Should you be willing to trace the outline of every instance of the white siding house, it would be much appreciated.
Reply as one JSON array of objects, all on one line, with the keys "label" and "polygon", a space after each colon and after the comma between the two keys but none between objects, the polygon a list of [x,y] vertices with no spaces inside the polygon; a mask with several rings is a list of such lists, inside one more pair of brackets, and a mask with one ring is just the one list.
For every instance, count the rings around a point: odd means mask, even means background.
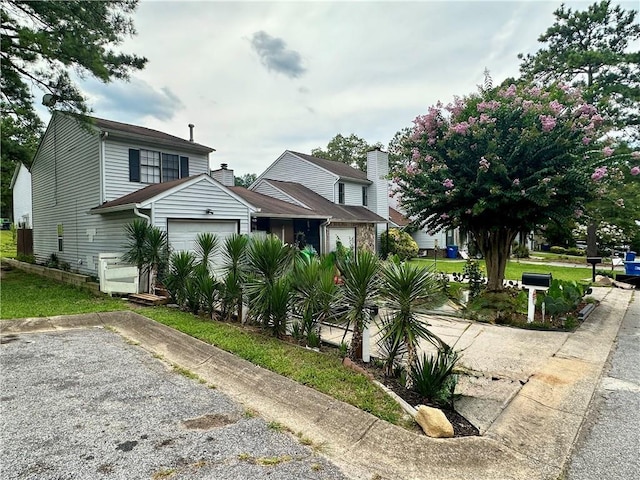
[{"label": "white siding house", "polygon": [[218,231],[232,223],[236,232],[248,233],[250,222],[250,206],[227,188],[209,177],[209,154],[213,149],[184,139],[146,128],[99,119],[92,119],[92,124],[81,123],[76,116],[55,112],[41,141],[32,166],[34,254],[37,262],[44,262],[54,253],[60,261],[69,263],[74,272],[97,275],[98,254],[122,252],[125,247],[124,226],[137,218],[145,218],[153,225],[168,232],[170,242],[175,239],[175,246],[188,244],[185,239],[186,231]]},{"label": "white siding house", "polygon": [[31,228],[32,220],[32,198],[31,175],[29,171],[24,164],[20,163],[16,168],[11,183],[10,187],[12,191],[13,205],[13,223],[24,228]]}]

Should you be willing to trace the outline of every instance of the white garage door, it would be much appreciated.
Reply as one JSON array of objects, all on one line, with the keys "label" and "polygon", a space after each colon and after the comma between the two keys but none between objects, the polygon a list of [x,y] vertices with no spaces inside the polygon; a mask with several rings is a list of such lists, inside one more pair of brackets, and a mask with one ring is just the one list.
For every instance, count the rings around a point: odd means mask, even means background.
[{"label": "white garage door", "polygon": [[345,247],[355,250],[356,242],[356,231],[354,227],[348,228],[329,227],[329,251],[331,252],[336,250],[337,241],[339,240]]},{"label": "white garage door", "polygon": [[198,234],[203,233],[214,233],[219,239],[219,248],[214,263],[214,268],[217,272],[221,259],[221,254],[224,244],[226,238],[238,232],[238,221],[191,221],[169,220],[168,225],[168,238],[173,252],[182,251],[195,251],[195,241]]}]

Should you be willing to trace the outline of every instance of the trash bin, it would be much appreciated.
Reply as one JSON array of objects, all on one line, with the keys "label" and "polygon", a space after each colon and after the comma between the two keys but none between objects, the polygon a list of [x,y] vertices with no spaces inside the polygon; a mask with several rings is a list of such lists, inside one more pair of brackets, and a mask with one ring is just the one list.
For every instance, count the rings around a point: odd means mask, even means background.
[{"label": "trash bin", "polygon": [[625,261],[627,262],[631,262],[635,261],[636,256],[636,252],[630,251],[625,253]]},{"label": "trash bin", "polygon": [[458,252],[458,246],[454,245],[451,245],[447,246],[447,258],[453,259],[457,258]]}]

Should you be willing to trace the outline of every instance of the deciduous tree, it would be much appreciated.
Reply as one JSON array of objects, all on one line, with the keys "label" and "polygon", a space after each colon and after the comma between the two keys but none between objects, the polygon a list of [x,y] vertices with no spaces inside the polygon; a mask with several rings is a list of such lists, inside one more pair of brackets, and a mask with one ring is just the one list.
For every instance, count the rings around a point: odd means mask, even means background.
[{"label": "deciduous tree", "polygon": [[366,171],[367,152],[376,148],[381,148],[384,146],[379,142],[373,145],[369,145],[365,140],[352,133],[348,137],[338,134],[332,139],[328,143],[326,150],[319,148],[313,149],[310,153],[314,156],[341,162],[349,165],[362,171]]}]

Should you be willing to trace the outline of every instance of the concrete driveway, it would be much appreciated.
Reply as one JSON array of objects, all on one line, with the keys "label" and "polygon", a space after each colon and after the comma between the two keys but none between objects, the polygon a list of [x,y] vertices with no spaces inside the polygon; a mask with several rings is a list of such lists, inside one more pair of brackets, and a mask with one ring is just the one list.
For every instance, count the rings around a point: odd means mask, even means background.
[{"label": "concrete driveway", "polygon": [[2,390],[0,400],[0,478],[5,479],[212,479],[344,479],[340,470],[288,432],[270,428],[265,420],[246,411],[244,407],[211,386],[186,377],[158,358],[107,329],[95,328],[4,336],[0,354],[2,373]]}]

